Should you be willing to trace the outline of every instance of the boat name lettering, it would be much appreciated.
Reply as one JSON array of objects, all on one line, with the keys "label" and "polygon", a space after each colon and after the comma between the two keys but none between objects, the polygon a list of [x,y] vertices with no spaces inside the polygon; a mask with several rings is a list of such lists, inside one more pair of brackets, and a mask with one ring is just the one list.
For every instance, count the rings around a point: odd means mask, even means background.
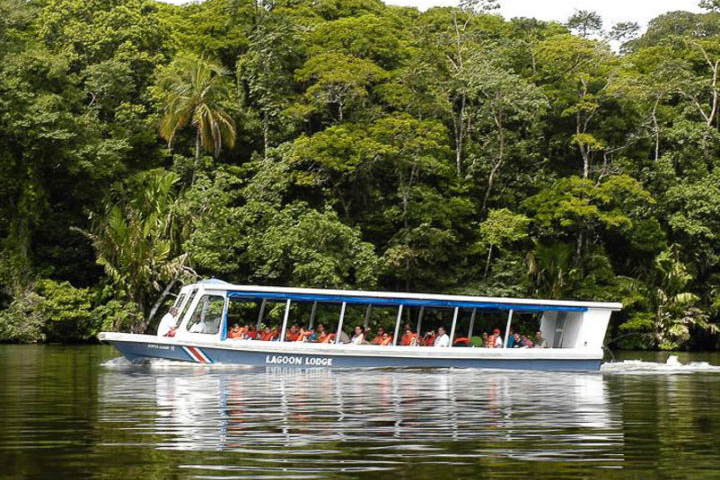
[{"label": "boat name lettering", "polygon": [[270,364],[304,365],[313,366],[332,366],[333,362],[333,358],[323,357],[305,357],[299,356],[277,355],[266,355],[265,363]]},{"label": "boat name lettering", "polygon": [[169,345],[149,344],[147,344],[147,348],[150,349],[161,350],[165,350],[174,351],[176,347]]}]

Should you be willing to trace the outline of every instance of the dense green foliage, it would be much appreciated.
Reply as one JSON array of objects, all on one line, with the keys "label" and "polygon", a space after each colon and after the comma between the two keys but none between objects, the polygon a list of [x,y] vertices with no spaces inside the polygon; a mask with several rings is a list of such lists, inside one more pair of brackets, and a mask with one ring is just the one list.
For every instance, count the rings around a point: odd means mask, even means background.
[{"label": "dense green foliage", "polygon": [[0,0],[0,339],[7,341],[85,341],[101,328],[142,330],[170,291],[198,275],[255,283],[616,300],[626,303],[611,330],[615,346],[668,349],[717,347],[716,328],[720,315],[720,14],[710,2],[705,13],[672,12],[654,19],[641,37],[633,23],[618,24],[603,35],[602,20],[592,12],[578,12],[564,25],[527,19],[504,20],[491,12],[495,2],[464,2],[457,8],[414,9],[386,6],[378,0],[332,0],[310,1],[212,0],[179,7],[146,0]]}]

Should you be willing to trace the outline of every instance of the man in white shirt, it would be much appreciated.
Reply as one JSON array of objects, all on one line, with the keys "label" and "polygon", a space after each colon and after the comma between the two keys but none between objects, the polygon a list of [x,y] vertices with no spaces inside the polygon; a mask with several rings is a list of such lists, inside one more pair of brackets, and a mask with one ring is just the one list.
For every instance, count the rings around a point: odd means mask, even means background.
[{"label": "man in white shirt", "polygon": [[197,319],[201,315],[198,313],[196,313],[190,323],[195,322],[188,330],[191,333],[206,333],[207,325],[204,318]]},{"label": "man in white shirt", "polygon": [[178,313],[178,309],[175,307],[171,307],[168,312],[162,318],[159,324],[157,331],[157,336],[167,336],[171,329],[175,327],[176,321],[176,317]]},{"label": "man in white shirt", "polygon": [[449,347],[450,345],[450,339],[446,333],[445,329],[443,327],[439,327],[438,330],[438,335],[436,339],[435,338],[434,346],[437,347]]}]

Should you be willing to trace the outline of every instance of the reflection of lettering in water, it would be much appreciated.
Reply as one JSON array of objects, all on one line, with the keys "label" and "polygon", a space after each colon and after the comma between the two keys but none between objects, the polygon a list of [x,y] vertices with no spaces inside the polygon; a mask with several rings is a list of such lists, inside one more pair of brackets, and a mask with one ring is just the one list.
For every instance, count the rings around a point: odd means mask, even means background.
[{"label": "reflection of lettering in water", "polygon": [[269,365],[283,364],[286,365],[296,365],[319,366],[333,366],[333,359],[328,357],[308,357],[285,355],[266,355],[265,363]]},{"label": "reflection of lettering in water", "polygon": [[294,369],[279,367],[238,371],[208,370],[190,371],[184,370],[147,373],[146,382],[138,382],[138,376],[120,372],[107,372],[117,376],[103,383],[103,396],[108,404],[136,398],[138,394],[127,394],[128,390],[143,388],[154,397],[157,433],[168,435],[163,446],[181,449],[232,449],[250,446],[300,446],[331,441],[370,442],[374,444],[402,444],[410,440],[417,444],[456,441],[498,444],[509,443],[508,455],[537,459],[547,455],[580,458],[588,453],[584,448],[603,448],[614,453],[623,440],[620,413],[609,408],[607,388],[602,375],[564,373],[494,372],[471,370],[427,370],[417,371]]}]

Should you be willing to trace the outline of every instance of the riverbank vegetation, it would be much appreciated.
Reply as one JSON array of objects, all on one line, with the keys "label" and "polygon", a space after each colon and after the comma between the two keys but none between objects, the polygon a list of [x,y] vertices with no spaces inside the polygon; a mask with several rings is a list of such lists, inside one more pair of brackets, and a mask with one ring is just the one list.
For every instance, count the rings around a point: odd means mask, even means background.
[{"label": "riverbank vegetation", "polygon": [[523,18],[506,20],[494,13],[492,1],[466,1],[454,8],[417,9],[388,6],[377,0],[214,0],[180,6],[141,0],[0,0],[0,341],[90,341],[100,329],[141,331],[182,282],[212,276],[242,283],[624,301],[625,310],[614,318],[608,339],[613,347],[655,349],[717,349],[720,307],[720,6],[705,1],[706,13],[670,12],[653,20],[642,35],[633,22],[606,26],[593,12],[579,12],[565,24]]}]

